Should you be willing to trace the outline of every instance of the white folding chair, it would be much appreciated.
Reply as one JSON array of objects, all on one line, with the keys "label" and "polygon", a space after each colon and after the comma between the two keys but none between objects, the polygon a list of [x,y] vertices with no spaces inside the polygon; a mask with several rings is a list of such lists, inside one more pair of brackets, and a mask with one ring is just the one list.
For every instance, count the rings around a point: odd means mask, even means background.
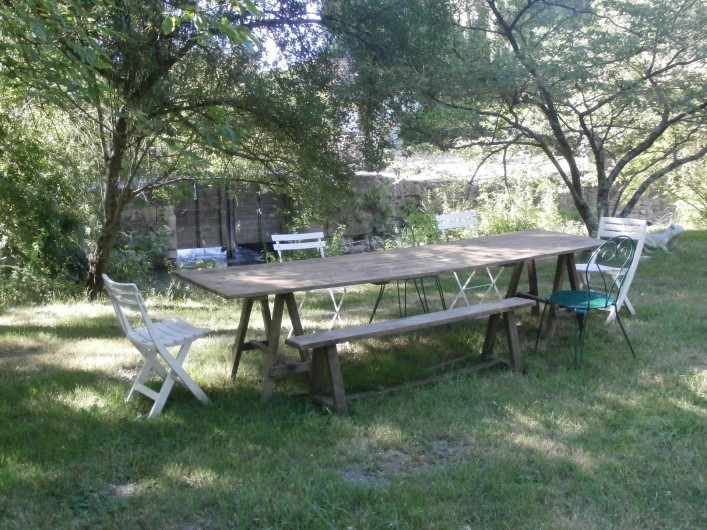
[{"label": "white folding chair", "polygon": [[[192,342],[212,331],[210,329],[194,327],[180,318],[174,318],[157,323],[153,322],[149,315],[143,299],[135,284],[113,282],[105,273],[103,277],[105,289],[111,301],[123,332],[143,356],[145,360],[126,398],[129,401],[136,391],[155,401],[147,417],[152,418],[160,414],[173,387],[175,382],[181,382],[200,402],[209,403],[209,399],[184,369],[183,365]],[[160,390],[156,392],[144,384],[151,372],[158,374],[164,380]],[[139,313],[144,326],[135,329],[127,313]],[[176,355],[170,353],[169,348],[181,346]]]},{"label": "white folding chair", "polygon": [[[324,232],[314,232],[294,234],[272,234],[273,248],[277,254],[279,261],[283,261],[283,252],[289,251],[308,250],[317,250],[321,257],[325,257],[326,242],[324,239]],[[345,287],[338,302],[333,289],[327,289],[333,306],[332,318],[328,329],[332,329],[337,321],[343,327],[343,322],[340,315],[341,309],[346,293]],[[305,291],[298,305],[298,309],[301,310],[309,292]],[[289,331],[291,336],[292,330]]]},{"label": "white folding chair", "polygon": [[[503,297],[497,287],[497,281],[503,270],[501,267],[495,274],[489,267],[484,268],[490,282],[479,284],[472,284],[472,280],[476,274],[476,269],[471,270],[463,283],[462,282],[458,272],[453,273],[459,289],[458,293],[451,303],[450,308],[454,308],[457,302],[461,299],[468,305],[470,304],[465,292],[474,289],[487,288],[483,295],[485,296],[494,289],[499,299]],[[447,230],[456,229],[464,229],[473,228],[478,225],[478,216],[476,210],[469,210],[460,212],[445,214],[441,214],[436,216],[438,228],[443,235]]]},{"label": "white folding chair", "polygon": [[[632,316],[637,314],[627,295],[629,289],[640,260],[645,240],[647,224],[647,220],[610,217],[601,217],[598,228],[597,237],[606,240],[616,236],[623,235],[630,237],[633,241],[635,247],[634,252],[635,258],[628,269],[621,269],[617,268],[608,270],[621,287],[615,306],[611,307],[606,323],[614,320],[617,312],[625,304]],[[585,264],[581,263],[576,264],[576,269],[581,273],[591,273],[599,270],[596,264],[591,262]],[[602,267],[602,271],[607,271],[607,267]]]}]

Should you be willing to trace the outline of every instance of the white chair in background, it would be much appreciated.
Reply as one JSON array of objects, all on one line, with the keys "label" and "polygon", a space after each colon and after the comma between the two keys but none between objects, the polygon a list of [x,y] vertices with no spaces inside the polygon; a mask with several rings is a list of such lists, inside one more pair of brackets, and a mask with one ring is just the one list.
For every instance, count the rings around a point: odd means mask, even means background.
[{"label": "white chair in background", "polygon": [[[277,254],[279,261],[283,261],[283,252],[305,250],[314,250],[318,252],[321,257],[325,257],[326,242],[324,239],[324,232],[314,232],[294,234],[272,234],[273,248]],[[333,305],[333,309],[332,318],[328,329],[332,329],[336,322],[343,326],[343,322],[340,315],[341,309],[346,292],[345,288],[338,302],[336,296],[332,289],[327,289]],[[308,291],[305,291],[298,305],[300,311],[307,297]]]},{"label": "white chair in background", "polygon": [[[463,284],[458,272],[453,273],[459,289],[459,292],[451,303],[450,308],[454,308],[457,302],[461,299],[468,305],[470,304],[465,292],[474,289],[487,288],[483,296],[485,296],[494,289],[499,299],[503,297],[502,296],[496,285],[498,279],[503,270],[501,267],[495,274],[488,266],[485,270],[489,280],[488,283],[483,283],[478,285],[472,284],[472,280],[477,272],[475,268],[470,271]],[[478,216],[476,210],[469,210],[455,213],[441,214],[436,216],[438,228],[443,235],[447,230],[456,229],[475,228],[478,224]]]},{"label": "white chair in background", "polygon": [[[175,383],[182,383],[200,402],[209,403],[209,399],[184,369],[183,365],[191,345],[197,339],[211,332],[210,329],[195,327],[179,318],[174,318],[156,323],[152,321],[144,302],[135,284],[113,282],[105,273],[103,277],[105,289],[111,301],[121,327],[126,337],[144,357],[144,362],[126,398],[129,401],[136,391],[155,401],[147,417],[152,419],[161,412]],[[145,382],[153,371],[163,379],[163,383],[158,393],[146,386]],[[129,313],[138,313],[144,326],[136,328],[132,325]],[[180,346],[176,356],[169,352],[169,348]]]},{"label": "white chair in background", "polygon": [[[636,219],[609,217],[601,217],[597,233],[598,238],[606,240],[616,236],[623,235],[630,237],[634,243],[634,253],[635,257],[628,269],[614,269],[609,271],[621,287],[615,306],[611,308],[606,322],[612,322],[616,317],[616,313],[625,304],[632,316],[637,314],[627,295],[635,273],[638,266],[644,245],[646,235],[647,221]],[[590,261],[589,263],[576,263],[576,270],[581,273],[599,272],[597,265]],[[606,271],[606,266],[601,269]]]}]

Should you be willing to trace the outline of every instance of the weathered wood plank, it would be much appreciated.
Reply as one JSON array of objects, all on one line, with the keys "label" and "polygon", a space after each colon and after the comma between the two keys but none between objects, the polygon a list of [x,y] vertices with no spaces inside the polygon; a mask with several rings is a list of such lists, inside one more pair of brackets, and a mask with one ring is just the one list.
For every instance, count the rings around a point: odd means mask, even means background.
[{"label": "weathered wood plank", "polygon": [[587,237],[540,230],[524,231],[428,245],[306,260],[177,272],[176,276],[227,299],[273,295],[281,293],[408,279],[412,277],[432,276],[446,272],[471,268],[506,265],[592,249],[599,245],[602,241]]},{"label": "weathered wood plank", "polygon": [[456,308],[387,321],[377,322],[365,325],[334,329],[318,333],[291,337],[286,340],[287,344],[299,349],[310,349],[321,346],[394,334],[401,334],[431,327],[448,324],[474,318],[484,317],[534,305],[533,301],[515,297],[486,302],[480,304]]}]

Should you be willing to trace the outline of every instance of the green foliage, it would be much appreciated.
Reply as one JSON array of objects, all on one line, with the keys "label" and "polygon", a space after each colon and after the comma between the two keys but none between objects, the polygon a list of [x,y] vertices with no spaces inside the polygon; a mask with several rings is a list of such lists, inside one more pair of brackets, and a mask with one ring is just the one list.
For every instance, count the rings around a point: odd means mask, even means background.
[{"label": "green foliage", "polygon": [[83,288],[74,281],[62,276],[55,277],[50,275],[39,273],[30,268],[12,265],[10,260],[3,257],[0,261],[0,309],[9,306],[16,306],[30,304],[35,304],[39,305],[56,300],[65,300],[75,298],[80,298],[83,294]]},{"label": "green foliage", "polygon": [[393,215],[393,204],[390,195],[390,186],[389,182],[382,180],[375,180],[372,185],[368,185],[360,201],[360,208],[365,210],[375,217],[383,217]]},{"label": "green foliage", "polygon": [[337,226],[328,242],[326,250],[326,255],[329,255],[333,256],[338,255],[342,255],[344,249],[343,242],[345,238],[345,234],[347,229],[347,226],[343,224]]},{"label": "green foliage", "polygon": [[495,234],[534,228],[541,228],[571,233],[585,233],[582,223],[571,219],[560,205],[558,198],[558,188],[528,176],[524,179],[516,179],[507,182],[505,186],[501,186],[490,184],[482,187],[477,198],[479,221],[479,234]]},{"label": "green foliage", "polygon": [[5,303],[36,302],[52,298],[59,292],[76,292],[75,283],[81,280],[85,271],[85,260],[82,248],[83,227],[86,220],[85,210],[81,202],[84,193],[80,180],[74,177],[76,167],[60,145],[46,131],[36,132],[31,130],[22,116],[13,113],[8,109],[14,102],[10,99],[11,91],[6,91],[0,105],[0,279],[0,299]]},{"label": "green foliage", "polygon": [[[433,145],[443,149],[481,148],[480,163],[520,148],[545,162],[541,178],[560,178],[574,199],[572,204],[589,230],[595,229],[601,215],[629,215],[644,193],[673,170],[707,155],[704,132],[707,121],[707,48],[703,42],[707,29],[707,14],[703,2],[692,0],[682,3],[679,10],[669,0],[621,0],[602,2],[483,1],[479,2],[415,0],[398,9],[385,9],[386,2],[338,1],[336,15],[365,30],[365,45],[355,36],[343,36],[345,52],[363,81],[352,86],[369,105],[367,112],[381,123],[395,122],[400,128],[400,137],[409,145]],[[508,227],[534,224],[529,215],[519,214],[520,223],[504,222]]]},{"label": "green foliage", "polygon": [[[294,0],[277,2],[278,8],[266,15],[260,7],[248,0],[210,4],[192,3],[168,6],[160,0],[115,2],[107,0],[80,3],[57,0],[26,0],[0,5],[0,31],[5,45],[0,51],[1,74],[20,87],[29,88],[35,101],[64,112],[64,118],[80,130],[84,141],[79,151],[90,153],[94,182],[101,190],[101,203],[95,225],[91,227],[87,286],[94,297],[99,294],[100,274],[107,271],[124,206],[140,195],[193,178],[255,182],[334,218],[337,202],[330,199],[345,193],[350,175],[341,130],[349,117],[337,92],[340,71],[327,55],[314,53],[323,46],[315,29],[319,21],[305,19],[307,5]],[[266,52],[258,50],[260,35],[268,35],[294,58],[286,70],[264,64]]]},{"label": "green foliage", "polygon": [[163,254],[167,247],[166,243],[171,234],[171,229],[165,226],[158,230],[145,234],[134,232],[121,232],[116,242],[108,274],[116,281],[135,283],[144,285],[152,283],[154,269],[161,264]]},{"label": "green foliage", "polygon": [[69,161],[57,148],[43,142],[30,131],[24,129],[22,123],[0,112],[0,253],[15,264],[46,275],[62,274],[74,266],[80,247],[82,220],[81,213],[76,207],[75,201],[81,194],[76,187],[77,183],[65,175],[73,171]]},{"label": "green foliage", "polygon": [[687,226],[698,228],[707,228],[707,160],[699,163],[679,170],[670,175],[664,187],[665,191],[672,197],[676,211],[676,221]]},{"label": "green foliage", "polygon": [[414,238],[417,244],[439,241],[440,238],[436,220],[435,213],[426,208],[424,204],[417,204],[414,202],[407,202],[403,207],[403,217],[405,221],[410,227],[414,234]]}]

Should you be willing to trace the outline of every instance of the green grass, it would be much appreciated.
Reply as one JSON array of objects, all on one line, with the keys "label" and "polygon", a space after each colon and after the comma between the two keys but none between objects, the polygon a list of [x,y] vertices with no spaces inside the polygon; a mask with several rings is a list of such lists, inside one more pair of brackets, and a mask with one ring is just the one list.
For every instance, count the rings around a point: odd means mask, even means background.
[{"label": "green grass", "polygon": [[[617,325],[604,326],[602,314],[593,315],[581,371],[572,369],[573,322],[562,318],[554,342],[532,354],[536,322],[528,312],[520,314],[520,335],[529,370],[524,376],[502,369],[455,377],[445,383],[354,401],[349,416],[337,416],[289,393],[307,387],[300,376],[279,382],[272,400],[261,400],[261,357],[246,351],[237,380],[224,377],[239,305],[190,291],[187,302],[147,299],[156,318],[176,314],[217,331],[194,345],[186,367],[213,402],[204,407],[182,388],[175,388],[162,415],[151,422],[143,419],[150,406],[141,396],[126,404],[124,397],[141,359],[121,335],[108,303],[73,303],[6,309],[0,314],[0,528],[98,528],[459,529],[469,528],[702,529],[707,521],[706,453],[707,421],[707,326],[704,283],[707,278],[707,232],[686,232],[672,254],[655,254],[640,265],[630,295],[639,316],[624,318],[638,358],[633,360]],[[433,332],[353,345],[342,353],[344,379],[349,390],[369,390],[429,375],[436,363],[481,348],[484,328],[482,320]],[[348,322],[366,321],[377,290],[373,286],[351,289],[344,306]],[[306,328],[326,325],[327,298],[322,293],[311,299],[304,316]],[[397,306],[392,291],[385,299],[379,318],[396,316]],[[542,285],[548,289],[553,263],[539,263]],[[251,328],[256,333],[260,320],[254,315]]]}]

